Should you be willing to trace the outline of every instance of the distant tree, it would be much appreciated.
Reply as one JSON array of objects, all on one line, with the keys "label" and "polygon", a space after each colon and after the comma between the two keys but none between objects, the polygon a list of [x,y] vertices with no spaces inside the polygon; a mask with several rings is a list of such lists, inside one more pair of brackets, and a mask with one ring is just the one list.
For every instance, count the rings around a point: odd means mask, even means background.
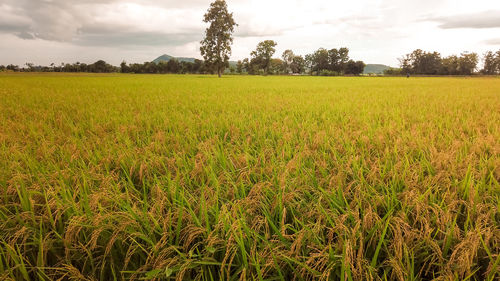
[{"label": "distant tree", "polygon": [[275,41],[271,40],[266,40],[261,42],[257,45],[256,50],[252,51],[251,55],[255,65],[256,64],[260,67],[258,68],[264,70],[264,74],[268,74],[270,65],[271,59],[275,52],[275,48],[277,44]]},{"label": "distant tree", "polygon": [[28,62],[24,64],[28,67],[27,71],[32,72],[34,71],[34,64],[29,62]]},{"label": "distant tree", "polygon": [[0,71],[2,72],[6,70],[6,67],[4,65],[0,65]]},{"label": "distant tree", "polygon": [[11,64],[7,65],[6,69],[12,71],[16,72],[19,71],[19,66],[17,65],[16,65]]},{"label": "distant tree", "polygon": [[80,66],[80,70],[83,72],[89,72],[88,67],[88,65],[84,63],[81,63]]},{"label": "distant tree", "polygon": [[294,56],[292,62],[290,66],[292,73],[296,74],[300,74],[304,72],[305,70],[306,63],[305,59],[301,56]]},{"label": "distant tree", "polygon": [[210,25],[205,32],[205,38],[200,42],[201,44],[200,51],[205,60],[206,64],[217,72],[218,76],[220,77],[228,65],[229,57],[231,54],[231,45],[233,41],[232,33],[234,32],[234,27],[237,26],[233,18],[233,14],[228,12],[226,2],[223,0],[217,0],[211,4],[203,20],[206,23],[210,23]]},{"label": "distant tree", "polygon": [[250,62],[248,58],[244,58],[242,62],[243,70],[244,71],[250,74],[253,74],[251,73],[250,72]]},{"label": "distant tree", "polygon": [[252,75],[260,74],[264,74],[264,71],[261,66],[262,64],[262,59],[258,57],[254,57],[250,59],[247,64],[247,72]]},{"label": "distant tree", "polygon": [[203,73],[204,62],[202,60],[196,59],[195,58],[193,65],[193,73]]},{"label": "distant tree", "polygon": [[288,50],[290,49],[286,50],[285,50],[282,55],[283,65],[283,70],[285,74],[292,72],[291,67],[292,64],[295,57],[295,55],[292,50]]},{"label": "distant tree", "polygon": [[92,72],[102,73],[106,72],[107,69],[106,62],[102,60],[98,60],[98,61],[94,63],[92,67],[93,71]]},{"label": "distant tree", "polygon": [[181,63],[180,61],[180,72],[178,72],[184,74],[189,73],[193,73],[194,71],[193,72],[194,67],[194,63],[186,61],[182,61]]},{"label": "distant tree", "polygon": [[441,73],[439,74],[448,75],[459,75],[460,73],[459,59],[456,55],[452,55],[442,59],[442,64]]},{"label": "distant tree", "polygon": [[74,66],[76,72],[80,72],[82,71],[81,68],[81,64],[80,62],[76,62]]},{"label": "distant tree", "polygon": [[495,54],[495,59],[497,67],[497,73],[499,73],[500,75],[500,50],[498,50]]},{"label": "distant tree", "polygon": [[350,60],[346,63],[345,68],[345,74],[359,75],[362,74],[366,65],[365,64],[363,61],[358,61]]},{"label": "distant tree", "polygon": [[283,64],[284,64],[283,60],[282,60],[278,58],[271,58],[269,68],[269,74],[271,74],[278,75],[283,73]]},{"label": "distant tree", "polygon": [[441,56],[438,52],[427,52],[417,49],[399,59],[401,68],[404,73],[431,75],[470,75],[474,73],[477,67],[478,59],[478,55],[474,53],[463,52],[460,57],[453,55],[443,58]]},{"label": "distant tree", "polygon": [[440,74],[443,70],[442,60],[441,55],[437,52],[427,52],[420,49],[416,49],[411,53],[404,56],[403,58],[399,59],[401,68],[403,72],[408,73],[416,74],[433,75]]},{"label": "distant tree", "polygon": [[304,58],[305,63],[305,67],[307,68],[306,72],[307,70],[311,76],[313,73],[314,58],[314,54],[306,54]]},{"label": "distant tree", "polygon": [[400,75],[404,74],[401,68],[391,68],[393,67],[386,69],[383,71],[384,75]]},{"label": "distant tree", "polygon": [[459,66],[460,74],[465,75],[469,75],[473,74],[477,67],[478,61],[478,57],[477,53],[473,53],[463,52],[459,58]]},{"label": "distant tree", "polygon": [[480,71],[484,74],[490,75],[497,74],[498,74],[499,68],[499,64],[500,60],[497,58],[496,54],[491,51],[489,51],[484,54],[483,59],[484,65],[482,70]]},{"label": "distant tree", "polygon": [[242,74],[243,70],[243,64],[241,60],[238,60],[236,66],[236,71],[237,73]]},{"label": "distant tree", "polygon": [[169,73],[179,73],[181,69],[181,65],[177,59],[170,59],[167,63],[168,74]]},{"label": "distant tree", "polygon": [[123,73],[128,73],[130,70],[125,61],[122,61],[120,65],[120,72]]},{"label": "distant tree", "polygon": [[313,72],[320,76],[320,72],[324,70],[329,70],[330,66],[329,52],[325,49],[321,48],[317,50],[317,51],[310,55],[306,58],[309,62],[310,67],[311,71],[311,75]]},{"label": "distant tree", "polygon": [[165,74],[169,72],[168,67],[168,62],[164,61],[159,61],[156,66],[158,73]]},{"label": "distant tree", "polygon": [[413,72],[410,55],[408,54],[398,59],[400,66],[401,70],[403,73],[404,74],[412,74]]},{"label": "distant tree", "polygon": [[344,73],[345,71],[346,65],[349,60],[349,49],[344,47],[337,50],[338,49],[332,49],[328,51],[328,56],[329,62],[328,60],[329,65],[328,69],[332,71],[334,71],[338,73]]},{"label": "distant tree", "polygon": [[416,49],[418,50],[413,51],[409,56],[411,63],[412,72],[416,74],[435,75],[440,73],[441,65],[441,55],[437,52],[425,52],[420,49]]}]

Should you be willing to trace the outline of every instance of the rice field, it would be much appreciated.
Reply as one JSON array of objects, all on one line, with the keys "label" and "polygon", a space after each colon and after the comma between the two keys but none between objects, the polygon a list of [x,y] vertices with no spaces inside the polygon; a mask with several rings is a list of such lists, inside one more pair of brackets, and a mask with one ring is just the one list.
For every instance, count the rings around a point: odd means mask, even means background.
[{"label": "rice field", "polygon": [[0,280],[498,280],[500,271],[500,78],[257,77],[247,76],[228,76],[218,79],[210,76],[170,75],[0,74]]}]

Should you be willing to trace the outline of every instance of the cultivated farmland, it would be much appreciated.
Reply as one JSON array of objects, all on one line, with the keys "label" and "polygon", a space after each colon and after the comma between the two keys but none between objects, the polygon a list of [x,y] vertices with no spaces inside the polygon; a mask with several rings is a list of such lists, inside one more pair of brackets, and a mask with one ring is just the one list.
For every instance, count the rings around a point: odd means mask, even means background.
[{"label": "cultivated farmland", "polygon": [[500,78],[381,78],[269,77],[229,76],[219,79],[210,76],[33,74],[0,74],[0,280],[170,280],[498,280],[500,263],[500,184]]}]

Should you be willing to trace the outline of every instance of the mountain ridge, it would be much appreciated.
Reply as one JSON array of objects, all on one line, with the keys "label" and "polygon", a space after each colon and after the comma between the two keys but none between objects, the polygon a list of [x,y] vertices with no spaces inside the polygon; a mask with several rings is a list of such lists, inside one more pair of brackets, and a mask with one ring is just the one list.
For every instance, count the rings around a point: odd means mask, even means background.
[{"label": "mountain ridge", "polygon": [[180,62],[189,62],[194,63],[195,59],[196,58],[184,57],[176,57],[165,54],[164,54],[151,61],[157,64],[161,62],[161,61],[166,62],[170,61],[171,59],[175,59],[179,61]]},{"label": "mountain ridge", "polygon": [[363,72],[365,74],[371,74],[369,73],[378,74],[383,74],[385,70],[389,69],[392,67],[382,64],[366,64],[366,65]]}]

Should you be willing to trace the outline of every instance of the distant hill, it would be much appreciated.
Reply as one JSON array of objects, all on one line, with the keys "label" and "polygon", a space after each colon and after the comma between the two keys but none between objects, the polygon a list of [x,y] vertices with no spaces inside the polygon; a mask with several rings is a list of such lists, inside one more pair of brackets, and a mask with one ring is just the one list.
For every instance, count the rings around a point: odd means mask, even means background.
[{"label": "distant hill", "polygon": [[365,68],[363,73],[366,74],[372,73],[377,74],[383,74],[384,70],[391,68],[391,67],[386,65],[380,64],[367,64]]},{"label": "distant hill", "polygon": [[180,62],[189,62],[193,63],[195,60],[195,58],[179,57],[175,57],[165,54],[163,55],[162,55],[152,61],[153,62],[158,64],[159,62],[164,61],[162,62],[167,62],[174,58],[178,60]]},{"label": "distant hill", "polygon": [[[163,55],[162,55],[152,61],[153,62],[157,64],[162,61],[167,62],[172,59],[175,59],[179,61],[180,62],[189,62],[194,63],[195,59],[196,58],[182,57],[175,57],[165,54]],[[236,62],[234,61],[229,61],[229,65],[232,66],[236,66]]]}]

